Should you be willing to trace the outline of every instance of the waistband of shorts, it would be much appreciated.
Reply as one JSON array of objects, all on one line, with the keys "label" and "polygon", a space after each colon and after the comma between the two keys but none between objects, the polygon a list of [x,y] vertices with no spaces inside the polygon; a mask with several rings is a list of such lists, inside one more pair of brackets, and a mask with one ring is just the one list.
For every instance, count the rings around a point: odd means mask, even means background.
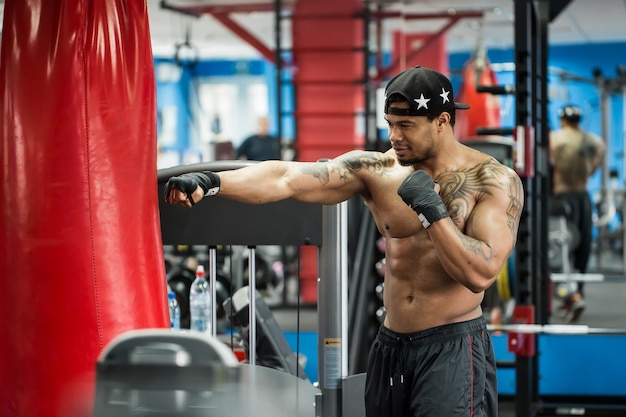
[{"label": "waistband of shorts", "polygon": [[398,333],[391,330],[382,325],[379,330],[377,338],[380,342],[390,345],[396,345],[401,343],[412,345],[428,344],[447,339],[450,339],[470,334],[480,333],[487,330],[485,318],[483,316],[467,321],[443,325],[412,333]]}]

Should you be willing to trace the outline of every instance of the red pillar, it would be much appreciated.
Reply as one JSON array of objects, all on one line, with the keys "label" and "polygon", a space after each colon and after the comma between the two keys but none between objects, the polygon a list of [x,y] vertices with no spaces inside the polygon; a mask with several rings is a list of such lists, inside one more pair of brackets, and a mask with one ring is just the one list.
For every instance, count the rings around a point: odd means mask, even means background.
[{"label": "red pillar", "polygon": [[154,70],[145,0],[112,0],[97,2],[89,0],[6,0],[0,62],[1,115],[0,186],[3,202],[0,214],[0,407],[0,415],[14,417],[91,415],[96,361],[103,347],[114,337],[129,329],[167,326],[165,276],[159,225],[156,170],[156,139]]},{"label": "red pillar", "polygon": [[[296,93],[296,147],[300,161],[315,161],[322,158],[332,158],[350,150],[364,148],[364,119],[356,114],[364,109],[364,50],[356,49],[363,44],[363,20],[357,16],[362,10],[361,0],[346,1],[326,0],[301,0],[296,3],[293,26],[293,55],[296,68],[294,76],[294,86]],[[317,249],[304,247],[301,254],[300,276],[302,301],[306,303],[317,302]]]},{"label": "red pillar", "polygon": [[349,150],[364,147],[364,130],[362,118],[357,117],[356,112],[364,110],[364,51],[357,48],[363,48],[363,21],[358,15],[362,10],[361,1],[311,0],[301,0],[296,3],[293,28],[293,53],[295,65],[294,84],[296,91],[297,140],[298,159],[304,161],[313,161],[323,158],[331,158]]}]

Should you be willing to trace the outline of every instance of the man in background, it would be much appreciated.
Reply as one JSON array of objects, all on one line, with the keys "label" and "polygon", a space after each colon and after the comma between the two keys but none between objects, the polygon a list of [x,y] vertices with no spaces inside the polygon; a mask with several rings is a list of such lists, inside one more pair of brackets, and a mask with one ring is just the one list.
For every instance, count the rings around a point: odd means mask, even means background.
[{"label": "man in background", "polygon": [[274,136],[269,134],[269,122],[267,117],[263,116],[258,118],[257,132],[245,139],[237,149],[236,158],[259,161],[272,160],[281,160],[281,147],[280,138]]},{"label": "man in background", "polygon": [[[592,175],[602,164],[605,151],[605,145],[603,139],[580,128],[580,123],[582,116],[582,111],[578,106],[568,105],[559,109],[560,129],[550,132],[550,152],[553,171],[552,180],[552,187],[553,207],[558,207],[565,210],[568,219],[577,229],[580,235],[580,244],[571,252],[572,266],[577,272],[586,273],[592,242],[592,203],[587,187],[588,180]],[[566,296],[565,302],[562,308],[571,323],[577,322],[585,309],[585,305],[583,290],[584,286],[583,282],[578,282],[576,291]]]}]

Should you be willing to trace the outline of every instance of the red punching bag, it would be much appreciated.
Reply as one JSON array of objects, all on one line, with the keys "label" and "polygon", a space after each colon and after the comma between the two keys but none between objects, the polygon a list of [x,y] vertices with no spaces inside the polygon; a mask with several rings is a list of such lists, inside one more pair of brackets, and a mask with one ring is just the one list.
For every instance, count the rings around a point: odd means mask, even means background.
[{"label": "red punching bag", "polygon": [[2,93],[0,192],[3,196],[0,233],[0,416],[21,417],[68,417],[91,414],[96,360],[103,347],[114,337],[130,329],[168,327],[165,275],[158,212],[156,165],[156,132],[154,68],[145,0],[5,0],[0,65],[0,86]]},{"label": "red punching bag", "polygon": [[476,132],[478,127],[489,128],[501,128],[500,109],[498,97],[489,93],[481,93],[477,92],[477,86],[494,86],[498,85],[495,74],[486,58],[473,58],[464,66],[462,83],[456,100],[470,105],[471,109],[469,112],[457,112],[457,118],[455,126],[455,131],[456,137],[460,140],[470,140],[478,135]]}]

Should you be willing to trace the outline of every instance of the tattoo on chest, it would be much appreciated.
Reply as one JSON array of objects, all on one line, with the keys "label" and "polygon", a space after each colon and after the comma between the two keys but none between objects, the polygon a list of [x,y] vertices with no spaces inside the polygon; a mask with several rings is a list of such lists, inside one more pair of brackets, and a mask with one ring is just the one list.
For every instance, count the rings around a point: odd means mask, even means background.
[{"label": "tattoo on chest", "polygon": [[490,159],[482,163],[464,170],[444,172],[438,176],[437,180],[441,187],[440,195],[444,203],[448,207],[451,217],[457,222],[464,223],[468,218],[474,204],[485,196],[492,196],[497,192],[503,192],[509,196],[510,201],[507,211],[509,227],[512,233],[516,233],[519,215],[522,207],[522,195],[521,182],[512,179],[508,169],[494,160]]}]

